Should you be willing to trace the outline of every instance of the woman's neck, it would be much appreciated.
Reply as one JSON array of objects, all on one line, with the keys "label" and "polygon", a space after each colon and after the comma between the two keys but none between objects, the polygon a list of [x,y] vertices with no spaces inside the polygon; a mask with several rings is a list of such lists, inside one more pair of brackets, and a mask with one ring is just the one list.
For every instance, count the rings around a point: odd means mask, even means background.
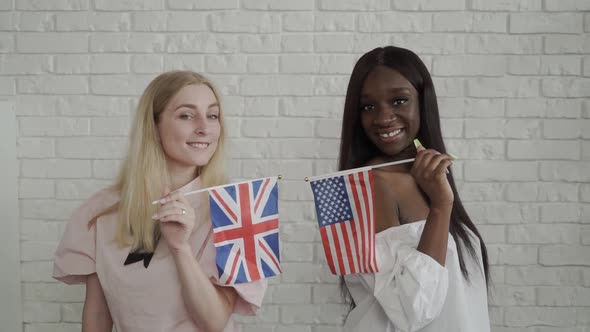
[{"label": "woman's neck", "polygon": [[395,155],[386,157],[387,159],[392,161],[397,160],[402,160],[406,159],[415,158],[417,153],[416,146],[415,148],[414,144],[409,144],[406,148]]}]

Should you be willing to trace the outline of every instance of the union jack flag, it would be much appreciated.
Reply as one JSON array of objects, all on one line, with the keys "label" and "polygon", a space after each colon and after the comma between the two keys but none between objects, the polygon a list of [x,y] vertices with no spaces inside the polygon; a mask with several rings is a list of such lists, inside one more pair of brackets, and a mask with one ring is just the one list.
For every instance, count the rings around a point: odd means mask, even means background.
[{"label": "union jack flag", "polygon": [[219,283],[227,285],[249,282],[281,274],[279,247],[278,192],[277,177],[272,177],[224,186],[209,191],[211,217],[214,228],[214,244],[216,248],[216,260],[219,276]]},{"label": "union jack flag", "polygon": [[375,226],[374,209],[373,176],[371,168],[323,179],[314,180],[310,182],[314,197],[316,212],[326,259],[332,273],[338,275],[343,275],[357,273],[373,273],[378,271],[375,248]]}]

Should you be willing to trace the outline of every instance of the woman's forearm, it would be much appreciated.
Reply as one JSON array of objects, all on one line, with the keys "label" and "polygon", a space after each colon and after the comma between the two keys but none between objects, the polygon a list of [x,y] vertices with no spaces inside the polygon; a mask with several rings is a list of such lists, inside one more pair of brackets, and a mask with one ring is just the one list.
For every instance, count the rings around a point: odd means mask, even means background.
[{"label": "woman's forearm", "polygon": [[108,319],[104,316],[94,315],[84,315],[82,322],[82,332],[98,332],[111,331],[113,326],[112,320],[110,320],[110,315]]},{"label": "woman's forearm", "polygon": [[425,254],[430,256],[443,266],[445,265],[451,212],[452,210],[452,206],[446,206],[442,207],[432,207],[428,215],[418,246],[417,250]]},{"label": "woman's forearm", "polygon": [[191,248],[188,245],[177,250],[173,253],[182,289],[182,295],[186,308],[193,320],[198,326],[207,331],[221,331],[225,327],[232,312],[236,294],[233,288],[224,289],[213,285],[192,254]]},{"label": "woman's forearm", "polygon": [[82,332],[98,332],[111,331],[113,326],[112,318],[100,283],[97,274],[92,274],[88,276],[86,283],[86,293],[82,316]]}]

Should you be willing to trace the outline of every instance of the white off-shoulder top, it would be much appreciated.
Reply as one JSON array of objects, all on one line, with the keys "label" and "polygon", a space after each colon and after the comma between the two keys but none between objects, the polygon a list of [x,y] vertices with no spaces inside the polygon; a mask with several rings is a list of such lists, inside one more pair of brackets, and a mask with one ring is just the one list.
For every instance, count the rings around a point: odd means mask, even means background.
[{"label": "white off-shoulder top", "polygon": [[463,251],[469,274],[469,280],[465,279],[461,273],[457,252],[457,245],[449,233],[445,267],[441,265],[431,257],[418,251],[417,247],[426,221],[424,220],[386,229],[376,235],[376,248],[379,273],[346,275],[344,279],[357,307],[351,311],[347,318],[345,325],[345,331],[385,331],[389,332],[400,331],[409,332],[413,331],[428,332],[440,331],[457,332],[490,332],[490,325],[488,312],[487,289],[483,269],[479,239],[468,229],[467,233],[472,237],[478,260],[473,259],[466,249]]}]

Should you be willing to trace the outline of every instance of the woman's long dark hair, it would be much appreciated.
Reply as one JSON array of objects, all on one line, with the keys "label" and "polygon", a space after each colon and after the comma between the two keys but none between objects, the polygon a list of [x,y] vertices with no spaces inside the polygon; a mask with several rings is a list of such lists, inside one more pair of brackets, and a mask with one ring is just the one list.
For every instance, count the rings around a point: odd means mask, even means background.
[{"label": "woman's long dark hair", "polygon": [[[442,153],[446,153],[441,131],[438,104],[432,79],[425,65],[415,53],[409,50],[392,46],[377,48],[363,55],[356,64],[351,75],[346,95],[342,127],[339,161],[339,171],[364,166],[372,159],[381,154],[377,147],[370,141],[361,125],[360,114],[360,95],[365,80],[369,73],[377,66],[385,66],[401,73],[417,90],[419,98],[420,126],[417,137],[425,147],[437,150]],[[485,279],[487,284],[489,277],[488,257],[486,247],[480,234],[468,215],[459,197],[451,170],[447,177],[454,195],[454,200],[449,231],[456,242],[460,268],[465,279],[469,280],[469,274],[465,263],[463,247],[477,261],[477,256],[471,239],[465,228],[469,229],[478,237],[480,242]],[[342,277],[340,281],[342,293],[354,308],[354,304]]]}]

